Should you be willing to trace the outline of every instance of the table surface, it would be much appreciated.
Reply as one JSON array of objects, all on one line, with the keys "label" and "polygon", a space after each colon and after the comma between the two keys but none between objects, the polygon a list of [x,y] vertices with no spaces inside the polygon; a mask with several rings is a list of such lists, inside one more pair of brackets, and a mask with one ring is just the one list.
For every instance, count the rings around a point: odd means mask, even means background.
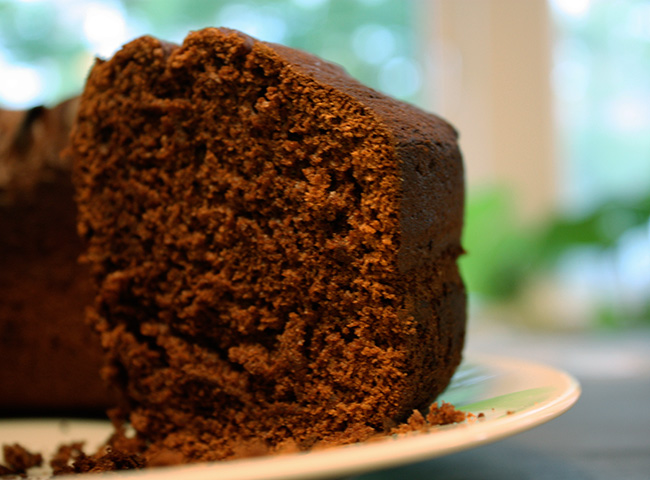
[{"label": "table surface", "polygon": [[467,480],[472,479],[495,480],[524,479],[528,480],[599,479],[650,480],[650,329],[619,332],[609,331],[583,332],[547,332],[519,330],[507,325],[501,327],[490,324],[489,328],[474,328],[468,335],[467,351],[503,355],[542,362],[570,372],[582,385],[582,395],[574,407],[562,416],[534,429],[486,446],[410,465],[357,476],[353,480],[418,479]]}]

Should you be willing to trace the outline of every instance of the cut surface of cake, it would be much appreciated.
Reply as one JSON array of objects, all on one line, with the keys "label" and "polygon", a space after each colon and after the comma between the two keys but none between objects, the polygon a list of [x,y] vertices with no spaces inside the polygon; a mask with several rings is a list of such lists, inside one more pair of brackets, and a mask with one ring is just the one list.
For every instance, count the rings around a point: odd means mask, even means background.
[{"label": "cut surface of cake", "polygon": [[148,459],[172,450],[178,461],[210,460],[360,441],[391,429],[417,409],[424,409],[446,386],[460,361],[465,327],[465,290],[457,269],[463,216],[463,173],[456,132],[445,121],[361,85],[336,66],[298,50],[258,41],[233,30],[210,28],[189,34],[180,47],[145,36],[126,45],[109,60],[97,60],[87,80],[70,144],[79,213],[79,230],[87,248],[83,256],[99,290],[89,318],[101,336],[107,359],[104,375],[121,389],[123,399],[113,419],[128,422],[145,442]]}]

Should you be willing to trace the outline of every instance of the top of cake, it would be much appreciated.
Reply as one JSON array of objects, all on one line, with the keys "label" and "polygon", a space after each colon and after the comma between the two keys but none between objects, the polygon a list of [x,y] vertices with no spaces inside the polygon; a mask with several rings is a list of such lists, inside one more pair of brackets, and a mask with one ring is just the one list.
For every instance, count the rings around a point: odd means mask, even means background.
[{"label": "top of cake", "polygon": [[69,160],[59,154],[68,142],[68,134],[75,117],[78,99],[74,98],[50,108],[39,106],[26,110],[0,110],[0,204],[7,203],[17,196],[28,196],[35,185],[41,182],[54,181],[55,171],[70,170]]}]

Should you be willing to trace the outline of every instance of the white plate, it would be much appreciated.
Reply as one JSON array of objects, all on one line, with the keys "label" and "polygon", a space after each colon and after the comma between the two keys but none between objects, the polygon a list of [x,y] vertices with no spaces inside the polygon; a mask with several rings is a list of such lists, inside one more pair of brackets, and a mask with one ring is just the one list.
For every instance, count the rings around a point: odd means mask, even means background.
[{"label": "white plate", "polygon": [[[142,480],[232,480],[323,479],[352,475],[437,457],[482,445],[533,428],[558,416],[570,408],[580,396],[580,386],[574,378],[566,373],[550,367],[516,359],[487,356],[474,357],[470,356],[458,370],[450,386],[439,398],[477,416],[483,412],[484,417],[459,424],[440,427],[428,433],[388,437],[383,440],[326,449],[318,451],[185,466],[147,469],[114,474],[111,478]],[[18,442],[30,450],[43,452],[46,459],[59,443],[86,440],[87,451],[91,451],[109,436],[111,428],[107,422],[74,420],[36,420],[0,420],[0,444]],[[36,479],[46,471],[30,471]],[[89,475],[77,475],[69,478],[81,480]]]}]

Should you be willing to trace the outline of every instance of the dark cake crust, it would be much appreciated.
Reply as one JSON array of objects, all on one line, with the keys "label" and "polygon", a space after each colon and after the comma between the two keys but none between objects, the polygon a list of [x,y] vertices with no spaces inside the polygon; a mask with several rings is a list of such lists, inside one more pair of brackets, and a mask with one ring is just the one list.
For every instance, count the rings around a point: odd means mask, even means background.
[{"label": "dark cake crust", "polygon": [[124,391],[123,415],[149,444],[148,457],[173,449],[189,461],[236,457],[261,446],[271,451],[359,441],[386,430],[432,400],[446,386],[460,360],[465,324],[465,291],[457,270],[463,207],[463,171],[454,131],[445,121],[362,86],[337,67],[302,52],[262,42],[228,29],[208,29],[190,34],[180,48],[146,36],[128,44],[109,61],[97,61],[89,77],[70,144],[80,212],[79,230],[88,246],[85,256],[100,290],[90,318],[101,335],[109,361],[104,373]]}]

